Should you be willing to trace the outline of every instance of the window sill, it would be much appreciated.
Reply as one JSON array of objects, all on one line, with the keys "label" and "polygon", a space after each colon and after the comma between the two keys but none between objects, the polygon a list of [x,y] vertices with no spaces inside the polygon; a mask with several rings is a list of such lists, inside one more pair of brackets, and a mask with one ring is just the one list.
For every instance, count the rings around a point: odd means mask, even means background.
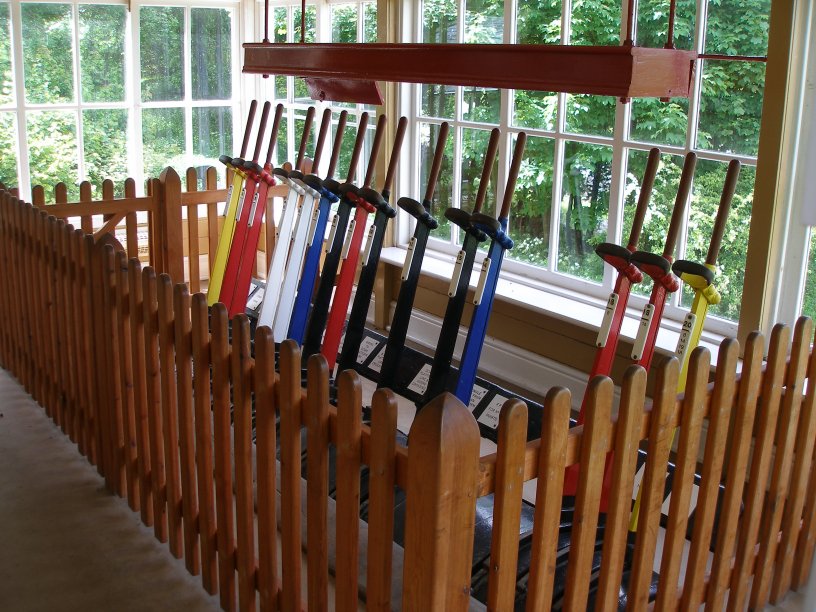
[{"label": "window sill", "polygon": [[[496,290],[496,300],[512,304],[562,323],[595,332],[600,326],[605,310],[606,302],[565,288],[549,286],[540,282],[534,285],[534,281],[503,271]],[[449,280],[453,271],[453,257],[445,258],[427,252],[422,264],[423,275],[445,281]],[[673,354],[679,337],[681,322],[664,317],[658,334],[657,348],[667,354]],[[621,333],[621,340],[634,341],[637,331],[642,309],[629,307],[623,322]],[[712,363],[716,363],[719,345],[726,336],[705,329],[700,344],[710,350]],[[389,247],[382,250],[381,261],[399,267],[403,265],[406,249],[401,247]],[[475,271],[471,276],[471,287],[475,287],[478,278],[478,269],[475,265]]]}]

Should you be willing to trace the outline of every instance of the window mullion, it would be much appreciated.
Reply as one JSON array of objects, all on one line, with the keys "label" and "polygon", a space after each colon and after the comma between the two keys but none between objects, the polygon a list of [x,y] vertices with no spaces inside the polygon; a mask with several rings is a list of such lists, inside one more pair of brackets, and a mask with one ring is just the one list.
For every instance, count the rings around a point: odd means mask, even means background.
[{"label": "window mullion", "polygon": [[138,146],[129,147],[129,174],[136,182],[138,191],[143,190],[145,181],[144,172],[144,164],[142,140],[141,62],[140,31],[140,4],[133,4],[128,14],[130,27],[130,48],[126,55],[126,66],[130,65],[130,77],[127,81],[127,89],[126,94],[132,106],[129,115],[128,127],[133,143],[138,143]]},{"label": "window mullion", "polygon": [[77,171],[79,183],[87,179],[85,168],[84,151],[83,112],[83,101],[81,83],[80,49],[79,30],[79,8],[77,3],[75,2],[72,7],[73,26],[72,31],[73,49],[72,56],[74,91],[74,104],[75,124],[77,148]]},{"label": "window mullion", "polygon": [[192,158],[193,152],[193,120],[192,116],[193,110],[192,80],[191,76],[192,72],[192,53],[191,28],[192,10],[190,6],[185,6],[185,19],[184,32],[183,36],[184,60],[183,64],[184,68],[184,87],[185,91],[184,98],[185,136],[185,152],[188,159]]},{"label": "window mullion", "polygon": [[29,151],[27,141],[27,131],[25,97],[25,91],[22,34],[21,2],[10,2],[12,25],[13,67],[14,73],[18,143],[18,171],[20,196],[25,199],[30,199],[31,180],[30,174]]}]

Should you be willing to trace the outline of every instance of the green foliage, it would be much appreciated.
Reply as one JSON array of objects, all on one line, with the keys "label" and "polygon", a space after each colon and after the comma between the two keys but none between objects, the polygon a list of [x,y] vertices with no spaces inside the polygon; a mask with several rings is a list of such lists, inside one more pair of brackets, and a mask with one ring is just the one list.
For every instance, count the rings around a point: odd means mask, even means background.
[{"label": "green foliage", "polygon": [[14,90],[11,56],[10,18],[9,5],[6,3],[0,3],[0,105],[8,104],[13,102]]},{"label": "green foliage", "polygon": [[83,110],[83,141],[86,178],[92,184],[95,197],[99,196],[102,182],[106,179],[114,180],[117,195],[123,195],[123,182],[128,177],[127,166],[127,109],[109,109],[97,110]]},{"label": "green foliage", "polygon": [[179,7],[157,7],[147,6],[140,9],[141,88],[143,101],[178,101],[184,99],[184,49],[183,45],[184,23],[184,9]]},{"label": "green foliage", "polygon": [[27,102],[41,104],[63,102],[70,102],[74,100],[72,57],[72,24],[71,5],[60,4],[23,3],[21,7],[22,21],[23,59]]},{"label": "green foliage", "polygon": [[191,74],[193,100],[229,99],[232,94],[231,61],[231,11],[226,9],[215,9],[193,8],[191,12],[191,33],[192,59]]},{"label": "green foliage", "polygon": [[341,43],[353,43],[357,41],[357,4],[343,4],[341,5],[333,5],[331,11],[332,17],[331,21],[332,25],[332,42]]},{"label": "green foliage", "polygon": [[378,38],[377,29],[377,6],[376,2],[368,2],[363,5],[364,14],[363,19],[363,27],[364,33],[362,42],[368,43],[377,42]]},{"label": "green foliage", "polygon": [[78,199],[79,192],[77,179],[78,159],[76,125],[76,118],[74,112],[60,111],[32,111],[27,114],[27,132],[29,136],[29,153],[31,185],[43,185],[47,194],[52,194],[56,183],[64,182],[68,188],[69,201]]},{"label": "green foliage", "polygon": [[15,117],[13,113],[7,112],[0,112],[0,151],[4,151],[0,158],[0,182],[8,187],[20,185],[17,177],[16,136]]},{"label": "green foliage", "polygon": [[116,102],[125,100],[125,59],[124,55],[125,39],[126,7],[105,5],[79,5],[80,63],[83,102]]}]

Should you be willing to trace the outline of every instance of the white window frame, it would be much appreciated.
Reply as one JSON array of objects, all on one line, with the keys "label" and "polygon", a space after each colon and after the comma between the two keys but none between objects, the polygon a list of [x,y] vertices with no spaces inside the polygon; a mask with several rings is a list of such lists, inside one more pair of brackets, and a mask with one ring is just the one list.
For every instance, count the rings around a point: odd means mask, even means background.
[{"label": "white window frame", "polygon": [[[92,109],[123,109],[128,111],[127,142],[138,145],[129,147],[127,175],[135,180],[137,193],[143,193],[145,179],[142,150],[142,108],[183,108],[185,118],[185,151],[187,156],[193,157],[192,116],[194,108],[231,106],[233,120],[232,133],[236,134],[244,106],[240,80],[241,58],[239,40],[242,29],[241,0],[179,0],[169,3],[156,0],[133,1],[129,3],[122,0],[32,0],[31,3],[65,4],[72,7],[73,30],[72,51],[72,65],[74,84],[74,101],[62,103],[36,104],[26,102],[24,84],[21,1],[9,1],[12,37],[12,67],[14,78],[14,105],[0,107],[0,112],[13,112],[15,116],[18,144],[17,153],[17,173],[21,198],[31,199],[31,179],[29,169],[29,151],[26,136],[26,114],[31,111],[68,111],[74,114],[76,127],[78,183],[87,179],[84,157],[82,111]],[[121,102],[87,103],[81,100],[81,69],[79,55],[78,9],[81,4],[130,6],[125,25],[125,99]],[[185,55],[185,97],[182,101],[142,102],[139,27],[139,16],[141,7],[182,7],[185,11],[184,51]],[[226,100],[193,100],[191,82],[191,10],[197,8],[224,8],[232,11],[231,61],[232,97]]]},{"label": "white window frame", "polygon": [[[537,289],[602,307],[614,284],[615,276],[610,266],[605,266],[602,284],[557,272],[559,229],[558,218],[562,184],[564,143],[568,141],[589,144],[599,144],[612,147],[613,154],[607,241],[619,243],[622,226],[626,168],[629,150],[648,151],[654,146],[659,146],[662,154],[683,156],[693,150],[700,160],[727,162],[736,157],[744,166],[755,167],[757,157],[753,156],[723,153],[695,148],[698,120],[696,116],[700,103],[703,67],[702,60],[697,66],[689,100],[689,122],[685,145],[681,147],[637,141],[629,137],[631,105],[616,101],[614,132],[611,137],[575,134],[565,130],[567,94],[560,92],[556,125],[553,130],[523,128],[512,125],[514,90],[500,89],[501,99],[500,116],[498,126],[501,131],[498,185],[505,185],[513,136],[522,130],[530,137],[546,137],[555,141],[553,176],[553,199],[548,264],[546,268],[514,260],[510,251],[503,267],[503,276]],[[400,175],[416,198],[422,189],[419,184],[419,123],[439,124],[443,119],[425,117],[421,113],[421,85],[402,85],[401,109],[410,119],[412,149],[409,156],[410,169]],[[413,0],[403,5],[403,42],[422,41],[422,0]],[[462,87],[456,87],[455,119],[449,120],[454,146],[454,158],[458,159],[461,148],[461,128],[491,129],[497,125],[462,120]],[[679,306],[680,292],[669,296],[665,309],[666,327],[679,329],[688,308]],[[698,0],[693,50],[703,53],[705,42],[706,0]],[[736,335],[738,322],[719,318],[713,310],[707,320],[706,331],[717,335]],[[517,36],[515,14],[517,0],[505,2],[503,43],[514,43]],[[428,252],[446,257],[454,255],[458,248],[453,239],[447,242],[433,237],[429,243]],[[397,236],[398,246],[406,246],[413,228],[413,221],[406,215],[400,215]],[[562,0],[561,44],[569,44],[571,0]],[[466,0],[458,0],[459,12],[458,42],[464,42]],[[460,164],[454,163],[453,202],[459,202]],[[680,233],[678,258],[685,255],[687,213]],[[641,309],[648,299],[633,293],[629,305]],[[628,2],[622,0],[622,11],[624,15]],[[510,229],[511,237],[513,220],[511,216]],[[623,38],[625,25],[621,24]]]}]

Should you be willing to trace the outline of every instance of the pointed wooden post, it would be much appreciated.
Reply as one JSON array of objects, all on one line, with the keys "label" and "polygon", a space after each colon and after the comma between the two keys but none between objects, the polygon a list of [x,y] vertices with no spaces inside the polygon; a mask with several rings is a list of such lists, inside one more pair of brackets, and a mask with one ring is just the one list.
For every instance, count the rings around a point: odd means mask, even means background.
[{"label": "pointed wooden post", "polygon": [[466,610],[469,604],[470,580],[479,461],[479,428],[469,410],[452,395],[446,393],[438,397],[417,414],[409,435],[407,494],[407,518],[405,530],[405,553],[403,610]]},{"label": "pointed wooden post", "polygon": [[184,271],[181,189],[181,179],[175,170],[171,167],[167,167],[161,174],[159,180],[161,186],[159,199],[157,203],[160,229],[158,246],[161,254],[162,267],[161,272],[168,273],[173,283],[185,282]]}]

